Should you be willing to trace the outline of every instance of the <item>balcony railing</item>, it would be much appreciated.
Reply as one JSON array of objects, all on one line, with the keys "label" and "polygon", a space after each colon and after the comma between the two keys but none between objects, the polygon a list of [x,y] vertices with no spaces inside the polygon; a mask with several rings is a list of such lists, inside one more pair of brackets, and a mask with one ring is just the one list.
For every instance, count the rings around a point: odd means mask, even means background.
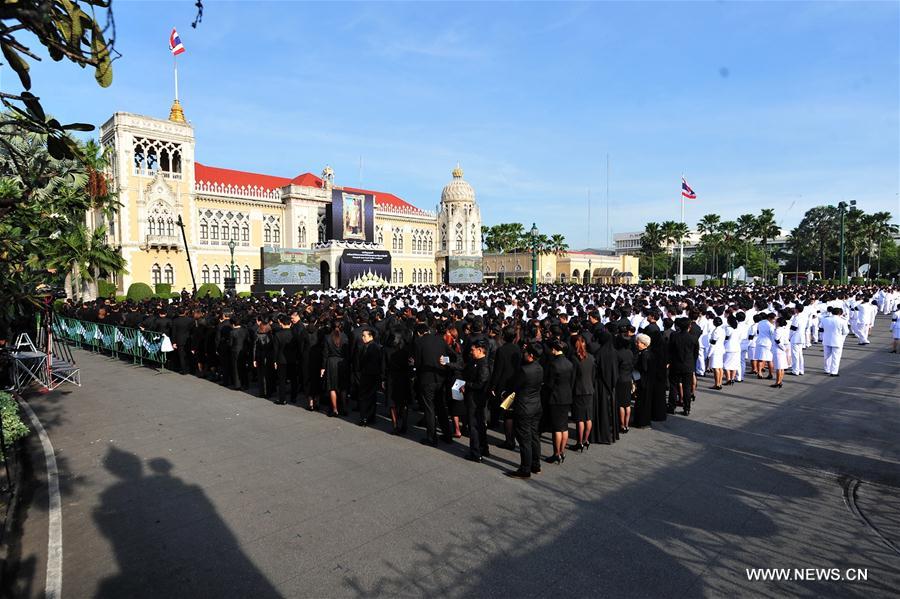
[{"label": "balcony railing", "polygon": [[167,248],[176,249],[180,248],[179,237],[174,235],[150,235],[148,234],[145,239],[145,243],[147,247]]}]

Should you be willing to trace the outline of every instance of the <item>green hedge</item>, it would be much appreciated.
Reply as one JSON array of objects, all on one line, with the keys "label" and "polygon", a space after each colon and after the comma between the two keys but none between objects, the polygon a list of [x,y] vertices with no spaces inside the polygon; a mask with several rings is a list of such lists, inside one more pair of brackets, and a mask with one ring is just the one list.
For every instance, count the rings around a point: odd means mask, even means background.
[{"label": "green hedge", "polygon": [[116,285],[104,279],[98,279],[98,297],[110,298],[114,297],[117,290]]},{"label": "green hedge", "polygon": [[140,301],[151,298],[153,295],[153,291],[148,284],[139,282],[137,282],[130,285],[127,292],[127,299],[134,301]]},{"label": "green hedge", "polygon": [[240,291],[242,292],[238,292],[237,297],[242,298],[248,298],[252,296],[252,293],[248,291]]},{"label": "green hedge", "polygon": [[265,292],[270,298],[276,298],[281,296],[281,292],[277,291],[270,290]]},{"label": "green hedge", "polygon": [[684,281],[686,287],[696,287],[697,282],[696,279],[690,278],[689,278]]},{"label": "green hedge", "polygon": [[[9,393],[4,392],[0,392],[0,419],[2,419],[2,426],[4,438],[6,442],[6,447],[9,447],[20,439],[26,436],[29,432],[28,428],[21,419],[19,411],[19,405]],[[0,462],[5,459],[6,452],[4,447],[3,455],[0,458]]]},{"label": "green hedge", "polygon": [[155,292],[161,297],[165,297],[172,292],[171,284],[165,283],[156,283],[155,286]]},{"label": "green hedge", "polygon": [[852,277],[850,280],[850,284],[855,285],[864,285],[866,284],[866,280],[862,277]]},{"label": "green hedge", "polygon": [[883,286],[890,285],[890,280],[885,278],[878,278],[873,282],[878,285]]},{"label": "green hedge", "polygon": [[215,284],[209,283],[203,283],[198,289],[196,294],[198,298],[210,297],[215,298],[221,298],[223,294],[221,289]]},{"label": "green hedge", "polygon": [[116,302],[123,302],[127,300],[128,299],[126,295],[116,295],[115,298]]}]

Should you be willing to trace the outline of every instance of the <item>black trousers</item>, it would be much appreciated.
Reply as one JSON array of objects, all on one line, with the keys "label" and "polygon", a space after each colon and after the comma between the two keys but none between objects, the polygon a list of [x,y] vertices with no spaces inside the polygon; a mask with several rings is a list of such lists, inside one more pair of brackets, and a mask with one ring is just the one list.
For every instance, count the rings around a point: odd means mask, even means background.
[{"label": "black trousers", "polygon": [[480,394],[474,395],[466,394],[465,400],[467,408],[469,424],[469,446],[471,455],[479,457],[489,454],[487,437],[486,414],[485,414],[487,399],[484,395]]},{"label": "black trousers", "polygon": [[443,381],[432,382],[422,381],[420,384],[420,390],[421,394],[420,398],[424,412],[427,438],[434,443],[437,439],[437,427],[436,418],[441,428],[442,434],[447,435],[449,430],[448,425],[449,416],[448,416],[446,404],[443,397]]},{"label": "black trousers", "polygon": [[271,396],[273,392],[273,378],[272,374],[273,366],[272,358],[269,356],[257,356],[257,373],[259,385],[259,392],[261,397],[267,398]]},{"label": "black trousers", "polygon": [[521,461],[520,472],[535,472],[541,470],[540,459],[541,448],[539,427],[541,418],[541,413],[539,410],[536,414],[530,415],[524,415],[520,413],[515,413],[515,434],[520,447],[520,455]]},{"label": "black trousers", "polygon": [[233,386],[247,389],[249,385],[248,375],[246,365],[246,352],[242,351],[236,353],[232,351],[231,360],[231,364],[233,371]]},{"label": "black trousers", "polygon": [[[690,412],[691,402],[691,390],[693,382],[693,373],[671,373],[670,377],[677,393],[679,384],[682,385],[684,391],[681,397],[683,403],[683,407],[686,412]],[[674,410],[676,403],[675,396],[669,398],[669,408]]]},{"label": "black trousers", "polygon": [[276,371],[278,402],[283,404],[286,403],[288,396],[288,385],[287,378],[289,367],[288,363],[276,363]]},{"label": "black trousers", "polygon": [[181,374],[189,374],[192,368],[190,359],[191,355],[188,348],[187,343],[178,343],[176,350]]},{"label": "black trousers", "polygon": [[288,363],[288,376],[290,380],[290,395],[291,401],[296,401],[297,398],[302,385],[302,370],[300,361],[295,361],[293,360]]},{"label": "black trousers", "polygon": [[364,420],[368,422],[374,422],[376,415],[377,400],[376,396],[378,388],[379,379],[376,377],[371,377],[361,376],[358,388],[359,398],[360,421]]}]

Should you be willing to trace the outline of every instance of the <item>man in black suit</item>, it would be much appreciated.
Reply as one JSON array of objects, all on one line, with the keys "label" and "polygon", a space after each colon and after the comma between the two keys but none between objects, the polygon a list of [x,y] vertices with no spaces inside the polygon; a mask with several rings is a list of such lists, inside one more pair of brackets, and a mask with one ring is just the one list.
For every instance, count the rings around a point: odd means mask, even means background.
[{"label": "man in black suit", "polygon": [[[671,379],[677,390],[678,396],[682,399],[685,416],[689,415],[691,407],[693,376],[699,352],[699,341],[690,331],[691,320],[682,317],[675,322],[676,331],[671,335],[669,353]],[[675,414],[675,398],[669,398],[668,414]]]},{"label": "man in black suit", "polygon": [[249,342],[249,333],[248,329],[244,327],[238,318],[231,318],[230,323],[232,328],[230,334],[231,365],[233,374],[233,388],[238,389],[247,390],[249,387],[248,373],[246,368],[247,362],[247,356],[251,345]]},{"label": "man in black suit", "polygon": [[465,459],[476,462],[481,462],[483,458],[490,455],[487,437],[487,430],[485,416],[485,412],[490,385],[491,374],[487,356],[488,341],[483,337],[472,342],[470,351],[472,360],[465,368],[463,376],[465,384],[462,388],[469,418],[469,453]]},{"label": "man in black suit", "polygon": [[448,414],[442,391],[450,358],[446,343],[423,323],[416,326],[417,337],[414,350],[414,358],[418,387],[425,418],[426,436],[422,441],[433,446],[437,445],[436,416],[441,427],[442,437],[446,442],[450,442]]},{"label": "man in black suit", "polygon": [[540,362],[544,350],[540,343],[527,343],[522,354],[523,362],[515,378],[515,391],[516,395],[513,405],[515,420],[516,437],[519,443],[521,460],[519,469],[505,474],[515,478],[530,478],[532,474],[537,474],[541,472],[540,457],[540,433],[539,426],[542,414],[541,391],[544,375]]},{"label": "man in black suit", "polygon": [[278,398],[275,403],[284,406],[287,402],[288,391],[287,386],[287,377],[289,365],[289,360],[290,348],[293,343],[293,337],[290,318],[286,315],[281,315],[278,320],[280,327],[274,332],[273,347],[273,360],[276,373]]},{"label": "man in black suit", "polygon": [[181,375],[187,374],[191,371],[190,356],[191,331],[194,327],[194,319],[188,316],[186,307],[179,308],[178,316],[173,320],[171,325],[173,346],[177,353]]},{"label": "man in black suit", "polygon": [[[489,402],[491,412],[489,425],[494,428],[499,420],[501,411],[499,403],[513,391],[515,384],[515,378],[522,363],[522,351],[515,342],[516,332],[513,326],[508,326],[502,331],[503,344],[495,353],[495,358],[492,368]],[[506,441],[504,447],[511,450],[515,448],[514,424],[510,414],[505,414],[504,426]]]},{"label": "man in black suit", "polygon": [[308,335],[305,327],[297,310],[293,310],[290,315],[291,331],[293,339],[287,355],[289,361],[288,376],[290,379],[290,402],[296,403],[302,384],[303,370],[302,366],[303,362],[303,358],[308,349]]},{"label": "man in black suit", "polygon": [[360,418],[359,425],[365,427],[376,419],[376,394],[384,386],[384,369],[382,347],[374,340],[375,330],[370,327],[364,327],[360,333],[361,345],[357,350],[357,362],[359,377],[359,402]]}]

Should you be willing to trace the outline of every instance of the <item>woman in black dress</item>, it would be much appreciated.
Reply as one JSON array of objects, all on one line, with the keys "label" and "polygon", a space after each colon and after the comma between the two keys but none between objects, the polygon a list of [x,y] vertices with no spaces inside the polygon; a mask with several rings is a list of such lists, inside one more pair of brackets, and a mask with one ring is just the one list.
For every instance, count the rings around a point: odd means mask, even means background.
[{"label": "woman in black dress", "polygon": [[468,414],[465,400],[454,400],[452,396],[452,387],[456,380],[462,378],[465,363],[459,337],[458,329],[454,326],[449,326],[443,334],[443,338],[448,347],[449,361],[447,368],[448,373],[446,377],[444,392],[440,398],[436,398],[435,401],[445,401],[448,405],[448,412],[451,418],[454,430],[453,434],[455,438],[460,438],[462,434],[460,423],[461,419],[465,420]]},{"label": "woman in black dress", "polygon": [[555,338],[550,344],[550,350],[551,356],[545,369],[545,386],[548,390],[547,404],[550,412],[548,422],[553,435],[554,455],[548,458],[548,462],[560,464],[564,462],[568,439],[568,418],[572,403],[572,394],[575,384],[575,370],[573,365],[564,355],[565,342]]},{"label": "woman in black dress", "polygon": [[329,416],[335,416],[344,412],[345,393],[348,386],[347,350],[348,346],[347,336],[342,332],[341,324],[338,319],[332,324],[330,333],[324,339],[322,358],[322,365],[320,374],[324,379],[325,383],[324,388],[329,394],[331,409]]},{"label": "woman in black dress", "polygon": [[635,404],[633,414],[633,425],[638,428],[650,426],[652,409],[652,398],[651,393],[653,386],[652,378],[655,374],[653,370],[653,357],[648,348],[651,342],[649,336],[644,334],[635,335],[635,344],[636,350],[633,374],[632,378],[635,380],[636,389],[635,396]]},{"label": "woman in black dress", "polygon": [[322,391],[321,386],[322,381],[319,367],[322,362],[323,340],[329,331],[315,319],[306,323],[303,333],[307,337],[305,345],[307,349],[301,356],[301,365],[303,372],[304,391],[307,397],[307,409],[312,412],[318,409]]},{"label": "woman in black dress", "polygon": [[598,326],[595,329],[595,341],[599,346],[594,353],[595,357],[597,378],[593,433],[595,442],[610,444],[618,440],[617,407],[615,403],[615,391],[618,378],[618,360],[616,350],[613,342],[614,336],[606,327]]},{"label": "woman in black dress", "polygon": [[572,407],[572,417],[576,421],[577,431],[577,443],[571,447],[575,451],[582,451],[589,448],[592,423],[593,404],[595,388],[594,382],[595,378],[595,365],[594,356],[588,353],[586,341],[582,335],[578,334],[574,338],[574,351],[571,358],[575,371],[575,380],[574,395]]},{"label": "woman in black dress", "polygon": [[259,384],[259,395],[263,398],[269,398],[272,394],[274,387],[274,372],[272,328],[268,318],[260,317],[257,320],[257,328],[252,350],[252,363],[257,372]]},{"label": "woman in black dress", "polygon": [[632,392],[633,382],[632,378],[634,362],[634,355],[630,341],[620,336],[616,336],[614,342],[616,350],[617,370],[617,381],[615,389],[615,397],[619,415],[619,433],[627,433],[631,412]]}]

